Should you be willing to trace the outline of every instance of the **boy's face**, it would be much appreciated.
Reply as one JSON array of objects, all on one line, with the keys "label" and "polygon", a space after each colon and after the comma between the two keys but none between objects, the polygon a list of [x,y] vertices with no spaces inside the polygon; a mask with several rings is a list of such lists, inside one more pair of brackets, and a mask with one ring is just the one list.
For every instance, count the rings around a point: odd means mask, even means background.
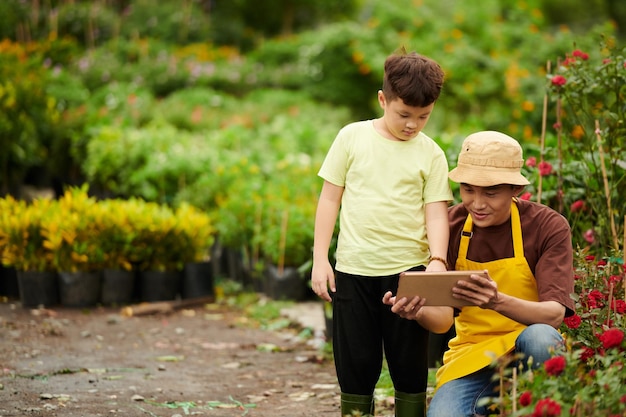
[{"label": "boy's face", "polygon": [[499,225],[507,221],[510,217],[511,200],[515,196],[522,190],[523,186],[515,186],[504,184],[488,187],[480,187],[462,183],[460,186],[460,193],[463,205],[471,215],[474,225],[481,227],[486,227]]},{"label": "boy's face", "polygon": [[415,107],[404,104],[403,100],[399,98],[392,101],[387,101],[382,91],[378,91],[378,98],[379,103],[384,112],[382,119],[384,132],[385,136],[389,139],[401,141],[407,141],[413,138],[425,127],[434,108],[434,103],[426,107]]}]

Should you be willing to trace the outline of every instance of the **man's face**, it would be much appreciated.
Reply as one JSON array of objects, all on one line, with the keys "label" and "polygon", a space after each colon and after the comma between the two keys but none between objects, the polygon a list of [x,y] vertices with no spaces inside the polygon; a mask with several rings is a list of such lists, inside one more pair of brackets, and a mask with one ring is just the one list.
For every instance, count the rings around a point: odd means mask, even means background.
[{"label": "man's face", "polygon": [[434,108],[434,103],[426,107],[416,107],[407,105],[399,98],[392,101],[387,101],[383,93],[379,91],[378,96],[379,103],[384,112],[383,119],[386,136],[390,139],[402,141],[407,141],[418,135],[421,130],[425,127]]},{"label": "man's face", "polygon": [[475,186],[462,183],[460,186],[460,193],[463,205],[471,215],[474,225],[481,227],[486,227],[499,225],[507,221],[510,216],[510,211],[511,199],[519,193],[523,187],[504,184],[488,187]]}]

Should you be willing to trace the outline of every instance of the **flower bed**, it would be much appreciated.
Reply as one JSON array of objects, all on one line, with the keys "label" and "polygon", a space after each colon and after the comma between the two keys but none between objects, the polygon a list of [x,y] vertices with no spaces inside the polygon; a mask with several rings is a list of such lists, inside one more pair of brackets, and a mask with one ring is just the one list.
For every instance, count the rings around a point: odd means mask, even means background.
[{"label": "flower bed", "polygon": [[614,417],[626,415],[626,367],[624,361],[626,349],[626,271],[622,258],[608,257],[597,260],[595,256],[579,253],[576,258],[575,273],[575,288],[576,314],[565,319],[560,329],[567,342],[567,351],[550,359],[538,370],[521,373],[515,377],[506,376],[508,395],[501,398],[504,415],[511,416],[551,417],[564,416],[589,417]]}]

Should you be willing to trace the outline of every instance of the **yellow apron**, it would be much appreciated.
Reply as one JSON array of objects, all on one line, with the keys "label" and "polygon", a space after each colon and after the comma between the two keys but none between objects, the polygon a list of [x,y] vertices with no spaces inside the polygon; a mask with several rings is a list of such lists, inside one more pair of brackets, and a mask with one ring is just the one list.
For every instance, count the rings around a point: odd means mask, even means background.
[{"label": "yellow apron", "polygon": [[[468,375],[489,365],[497,358],[513,350],[518,335],[527,327],[492,310],[470,306],[463,307],[455,320],[456,336],[449,343],[449,350],[444,354],[443,365],[437,372],[437,388],[447,382]],[[524,252],[520,218],[517,206],[513,200],[511,204],[511,221],[514,252],[514,257],[481,263],[466,259],[473,225],[469,214],[463,228],[456,266],[456,270],[488,270],[491,278],[497,283],[499,291],[525,300],[538,301],[538,295],[535,278],[524,256]]]}]

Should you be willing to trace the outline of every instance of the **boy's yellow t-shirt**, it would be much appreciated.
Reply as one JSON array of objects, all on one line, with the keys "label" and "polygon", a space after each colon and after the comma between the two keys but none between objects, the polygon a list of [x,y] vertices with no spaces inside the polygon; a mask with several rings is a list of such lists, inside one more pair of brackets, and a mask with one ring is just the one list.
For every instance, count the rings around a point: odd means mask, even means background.
[{"label": "boy's yellow t-shirt", "polygon": [[425,204],[440,201],[453,201],[448,179],[448,164],[445,154],[436,142],[423,133],[408,141],[392,141],[380,135],[375,129],[372,120],[351,123],[341,129],[334,141],[319,172],[319,176],[331,183],[344,188],[340,213],[340,228],[336,256],[336,269],[345,273],[368,276],[384,276],[398,273],[414,266],[426,264],[429,256],[425,224]]}]

